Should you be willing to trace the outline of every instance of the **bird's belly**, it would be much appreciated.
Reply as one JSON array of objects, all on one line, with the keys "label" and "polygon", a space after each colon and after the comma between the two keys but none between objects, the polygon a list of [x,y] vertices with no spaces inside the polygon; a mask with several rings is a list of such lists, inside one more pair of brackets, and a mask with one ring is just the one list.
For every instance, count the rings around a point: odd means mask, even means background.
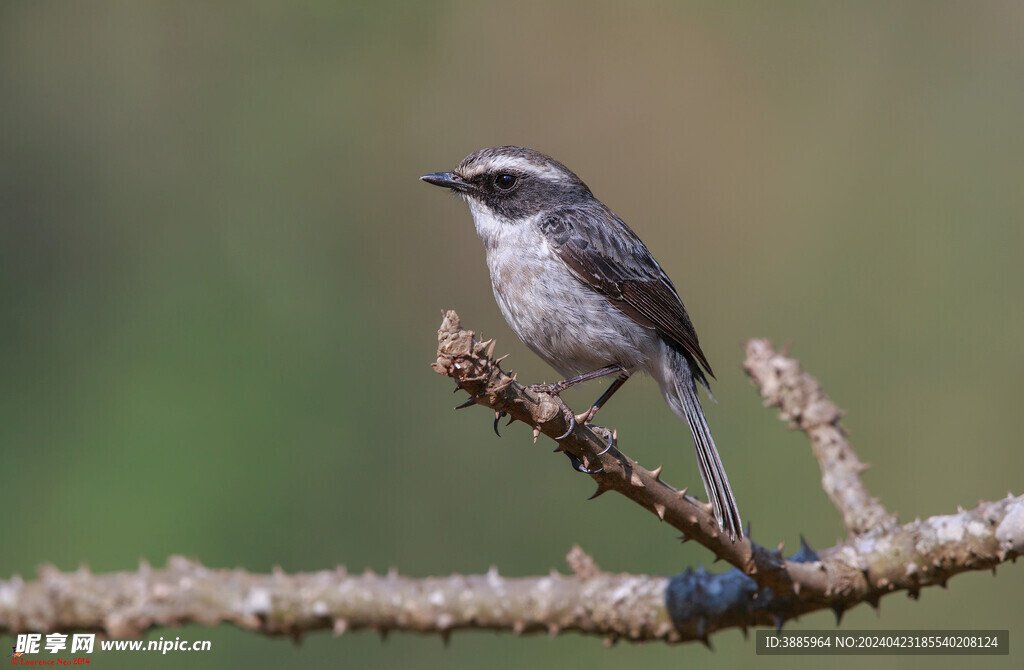
[{"label": "bird's belly", "polygon": [[528,347],[564,376],[579,374],[616,364],[631,372],[649,367],[650,358],[659,350],[656,332],[641,326],[614,307],[607,299],[576,278],[558,258],[544,245],[511,258],[489,253],[488,260],[496,300],[503,315],[511,328]]}]

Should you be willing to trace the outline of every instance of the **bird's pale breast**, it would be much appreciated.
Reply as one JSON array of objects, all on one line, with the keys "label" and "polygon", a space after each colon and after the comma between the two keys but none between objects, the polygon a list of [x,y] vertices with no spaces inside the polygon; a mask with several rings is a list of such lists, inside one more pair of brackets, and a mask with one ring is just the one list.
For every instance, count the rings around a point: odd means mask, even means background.
[{"label": "bird's pale breast", "polygon": [[659,351],[656,332],[638,324],[614,307],[607,299],[579,280],[554,252],[534,219],[515,222],[497,220],[483,207],[472,208],[477,229],[484,242],[495,298],[508,324],[524,343],[565,377],[586,372],[616,363],[629,370],[648,369],[651,363],[642,352]]}]

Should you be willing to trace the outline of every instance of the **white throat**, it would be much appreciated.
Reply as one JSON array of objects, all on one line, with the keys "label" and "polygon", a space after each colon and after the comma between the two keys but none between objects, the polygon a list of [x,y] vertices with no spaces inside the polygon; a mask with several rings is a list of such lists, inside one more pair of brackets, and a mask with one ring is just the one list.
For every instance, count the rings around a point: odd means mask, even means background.
[{"label": "white throat", "polygon": [[535,224],[538,217],[535,216],[520,220],[512,220],[497,214],[485,205],[471,196],[466,199],[472,215],[477,232],[489,253],[503,241],[513,237],[522,239],[524,236],[529,238],[540,237]]}]

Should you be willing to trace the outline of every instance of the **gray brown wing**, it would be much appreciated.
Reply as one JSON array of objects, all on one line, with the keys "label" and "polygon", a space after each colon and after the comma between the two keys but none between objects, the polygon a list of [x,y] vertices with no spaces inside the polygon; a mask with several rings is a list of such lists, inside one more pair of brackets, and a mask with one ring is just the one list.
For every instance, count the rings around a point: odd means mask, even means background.
[{"label": "gray brown wing", "polygon": [[560,258],[578,278],[609,299],[615,307],[641,325],[652,328],[685,350],[713,377],[713,372],[699,345],[697,334],[672,283],[654,259],[644,244],[628,226],[598,202],[594,201],[594,207],[588,211],[564,210],[542,217],[540,226]]}]

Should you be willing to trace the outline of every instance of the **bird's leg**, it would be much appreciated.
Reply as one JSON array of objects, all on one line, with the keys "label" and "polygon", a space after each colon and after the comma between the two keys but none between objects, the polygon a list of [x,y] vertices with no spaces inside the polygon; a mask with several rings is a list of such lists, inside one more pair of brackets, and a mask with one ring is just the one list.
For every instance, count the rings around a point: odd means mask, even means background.
[{"label": "bird's leg", "polygon": [[[622,366],[614,364],[564,380],[555,384],[536,384],[528,387],[535,392],[557,395],[561,392],[578,384],[611,374],[618,373],[619,375],[588,411],[580,415],[569,414],[570,425],[564,434],[554,439],[557,441],[565,438],[572,432],[578,421],[587,424],[612,395],[623,385],[630,375]],[[575,470],[585,474],[600,474],[604,469],[591,470],[587,468],[582,461],[569,452],[565,452]],[[604,450],[600,452],[599,456],[608,452],[614,444],[613,432],[597,427],[608,434],[608,442]]]},{"label": "bird's leg", "polygon": [[584,425],[589,424],[597,413],[610,398],[628,379],[630,375],[623,371],[612,383],[592,406],[588,411],[575,416],[576,420]]},{"label": "bird's leg", "polygon": [[566,379],[554,384],[534,384],[527,388],[537,393],[544,393],[553,395],[557,395],[561,392],[578,384],[611,374],[616,373],[625,373],[624,369],[620,366],[616,364],[608,366],[570,378]]}]

